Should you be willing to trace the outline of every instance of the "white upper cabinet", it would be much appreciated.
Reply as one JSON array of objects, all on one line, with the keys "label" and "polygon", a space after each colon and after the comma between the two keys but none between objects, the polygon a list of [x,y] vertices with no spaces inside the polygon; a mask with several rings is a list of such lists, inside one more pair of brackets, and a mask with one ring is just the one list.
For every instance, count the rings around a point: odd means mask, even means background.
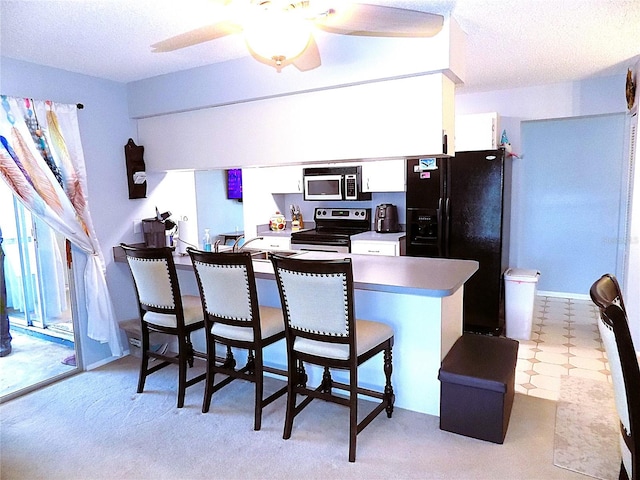
[{"label": "white upper cabinet", "polygon": [[165,171],[177,169],[204,169],[315,163],[367,158],[393,158],[428,155],[454,155],[454,83],[442,73],[420,75],[269,98],[210,108],[138,119],[139,143],[145,147],[145,160],[148,171]]},{"label": "white upper cabinet", "polygon": [[303,184],[302,173],[303,167],[298,165],[290,166],[272,167],[265,169],[264,168],[269,192],[275,194],[303,193]]},{"label": "white upper cabinet", "polygon": [[467,151],[490,150],[497,149],[500,143],[501,132],[499,122],[499,115],[495,112],[465,115],[457,115],[455,121],[455,151]]},{"label": "white upper cabinet", "polygon": [[406,184],[405,159],[393,159],[391,160],[369,161],[362,163],[362,188],[363,192],[402,192],[406,190]]}]

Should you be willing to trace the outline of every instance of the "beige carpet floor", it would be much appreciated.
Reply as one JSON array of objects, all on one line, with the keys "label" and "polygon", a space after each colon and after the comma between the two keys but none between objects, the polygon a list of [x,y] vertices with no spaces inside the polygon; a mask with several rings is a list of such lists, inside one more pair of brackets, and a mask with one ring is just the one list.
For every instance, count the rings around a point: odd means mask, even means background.
[{"label": "beige carpet floor", "polygon": [[[358,436],[357,460],[353,465],[348,462],[347,409],[338,405],[315,401],[296,419],[291,440],[282,440],[285,399],[281,398],[264,410],[262,431],[253,431],[253,386],[245,382],[235,382],[215,395],[210,413],[201,414],[202,384],[189,388],[184,409],[175,408],[176,369],[167,369],[149,378],[144,394],[136,394],[138,359],[126,357],[98,369],[77,375],[35,392],[0,405],[0,476],[3,480],[26,479],[385,479],[587,479],[582,475],[553,465],[556,402],[516,394],[510,425],[503,446],[438,430],[438,417],[397,409],[391,420],[381,415]],[[270,378],[267,387],[272,391],[281,384]]]}]

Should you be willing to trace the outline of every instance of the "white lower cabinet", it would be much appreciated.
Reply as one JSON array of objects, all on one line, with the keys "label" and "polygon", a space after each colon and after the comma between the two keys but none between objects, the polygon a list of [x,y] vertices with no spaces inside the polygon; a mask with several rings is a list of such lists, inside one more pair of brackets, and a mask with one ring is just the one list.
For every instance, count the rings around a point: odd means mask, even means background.
[{"label": "white lower cabinet", "polygon": [[404,237],[403,239],[392,241],[378,241],[356,240],[352,240],[351,245],[351,253],[358,254],[380,255],[393,256],[399,256],[402,254],[401,249],[402,242],[404,242]]},{"label": "white lower cabinet", "polygon": [[[270,236],[266,235],[260,240],[255,240],[250,243],[247,247],[248,248],[270,250],[291,250],[291,239],[290,235],[282,236]],[[258,236],[262,236],[259,233]]]}]

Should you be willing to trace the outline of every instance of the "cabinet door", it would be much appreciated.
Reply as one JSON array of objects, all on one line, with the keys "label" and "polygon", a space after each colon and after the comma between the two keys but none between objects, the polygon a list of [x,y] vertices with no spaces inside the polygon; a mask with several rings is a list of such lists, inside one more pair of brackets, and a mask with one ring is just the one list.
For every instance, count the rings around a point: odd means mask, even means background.
[{"label": "cabinet door", "polygon": [[455,124],[455,148],[457,152],[468,151],[490,150],[498,148],[500,132],[499,121],[499,115],[495,112],[490,113],[465,115],[460,115],[456,117]]},{"label": "cabinet door", "polygon": [[290,235],[282,236],[264,236],[262,240],[258,240],[252,241],[248,248],[253,248],[269,250],[291,250],[291,240]]},{"label": "cabinet door", "polygon": [[302,172],[302,167],[297,165],[293,166],[272,167],[268,168],[267,176],[269,183],[269,191],[276,194],[299,193],[303,193]]},{"label": "cabinet door", "polygon": [[405,159],[394,159],[392,160],[386,160],[366,162],[362,164],[362,188],[363,192],[402,192],[406,190],[405,173]]},{"label": "cabinet door", "polygon": [[398,242],[386,242],[364,241],[352,241],[351,246],[351,253],[358,254],[378,255],[397,256],[399,255]]}]

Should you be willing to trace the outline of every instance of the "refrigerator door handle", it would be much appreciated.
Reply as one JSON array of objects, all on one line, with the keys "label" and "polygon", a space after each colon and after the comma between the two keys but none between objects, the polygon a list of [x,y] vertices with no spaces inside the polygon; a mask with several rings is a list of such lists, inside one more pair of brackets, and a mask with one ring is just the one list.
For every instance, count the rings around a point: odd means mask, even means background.
[{"label": "refrigerator door handle", "polygon": [[446,217],[446,213],[443,209],[443,200],[441,196],[438,201],[437,220],[437,230],[438,240],[437,238],[438,255],[441,259],[444,256],[445,232],[444,221]]},{"label": "refrigerator door handle", "polygon": [[445,202],[444,219],[445,236],[444,239],[444,257],[449,259],[450,254],[449,250],[450,242],[450,200],[448,197]]}]

